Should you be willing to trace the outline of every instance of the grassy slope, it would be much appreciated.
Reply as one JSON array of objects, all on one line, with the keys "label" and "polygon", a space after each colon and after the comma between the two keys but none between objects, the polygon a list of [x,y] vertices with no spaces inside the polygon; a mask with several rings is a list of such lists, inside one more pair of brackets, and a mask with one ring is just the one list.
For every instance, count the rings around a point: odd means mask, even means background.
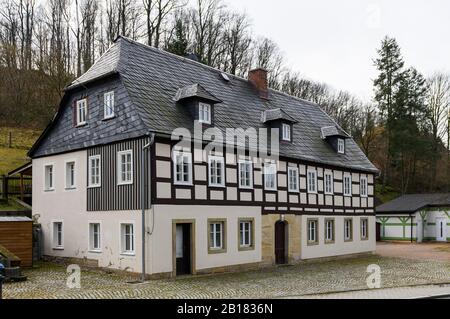
[{"label": "grassy slope", "polygon": [[385,203],[390,201],[400,196],[401,195],[400,192],[399,192],[388,186],[385,187],[385,191],[383,192],[381,192],[381,188],[382,188],[381,184],[376,184],[375,192],[375,196],[380,199],[382,203]]},{"label": "grassy slope", "polygon": [[[24,164],[29,160],[26,154],[29,149],[37,139],[40,133],[39,131],[29,129],[5,127],[0,127],[0,175],[5,174],[14,169]],[[12,132],[12,148],[8,147],[9,136],[9,132]]]}]

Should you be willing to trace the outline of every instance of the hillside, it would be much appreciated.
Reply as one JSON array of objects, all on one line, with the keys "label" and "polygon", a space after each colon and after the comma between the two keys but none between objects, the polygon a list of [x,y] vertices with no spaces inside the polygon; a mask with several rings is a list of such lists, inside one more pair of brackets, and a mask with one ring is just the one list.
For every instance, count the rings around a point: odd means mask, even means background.
[{"label": "hillside", "polygon": [[[6,127],[0,127],[0,175],[6,174],[12,170],[26,163],[29,159],[26,154],[39,136],[41,132],[36,130],[30,129]],[[8,140],[11,132],[11,146]]]}]

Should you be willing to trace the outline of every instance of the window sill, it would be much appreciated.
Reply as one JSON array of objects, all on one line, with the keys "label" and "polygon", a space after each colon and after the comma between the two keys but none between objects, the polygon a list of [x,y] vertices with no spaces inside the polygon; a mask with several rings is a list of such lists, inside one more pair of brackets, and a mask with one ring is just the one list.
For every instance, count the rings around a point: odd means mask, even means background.
[{"label": "window sill", "polygon": [[56,250],[64,250],[64,247],[54,247],[51,249]]},{"label": "window sill", "polygon": [[80,123],[75,126],[77,128],[81,128],[87,126],[87,124],[85,121],[84,123]]},{"label": "window sill", "polygon": [[345,243],[349,243],[353,242],[353,239],[347,239],[349,240],[344,240]]},{"label": "window sill", "polygon": [[135,256],[135,252],[123,252],[119,255],[130,257],[134,257]]},{"label": "window sill", "polygon": [[211,184],[209,184],[209,187],[218,188],[225,188],[225,185]]},{"label": "window sill", "polygon": [[299,192],[298,188],[297,190],[288,190],[289,193],[295,193],[295,194],[299,193]]},{"label": "window sill", "polygon": [[174,182],[174,186],[193,186],[193,183],[191,182]]},{"label": "window sill", "polygon": [[239,186],[239,189],[244,190],[253,190],[253,186]]},{"label": "window sill", "polygon": [[44,192],[54,192],[55,191],[54,187],[53,189],[44,189]]},{"label": "window sill", "polygon": [[67,191],[71,191],[76,190],[76,187],[66,187],[65,190]]},{"label": "window sill", "polygon": [[276,192],[279,190],[275,189],[272,189],[264,188],[265,191],[270,192]]},{"label": "window sill", "polygon": [[335,241],[333,240],[325,240],[325,244],[329,244],[327,245],[331,244],[335,244]]},{"label": "window sill", "polygon": [[253,246],[239,246],[238,249],[238,251],[251,251],[255,250],[255,247]]},{"label": "window sill", "polygon": [[226,253],[226,249],[221,248],[219,249],[209,248],[208,250],[208,254],[217,254]]},{"label": "window sill", "polygon": [[132,180],[131,182],[120,182],[117,184],[118,186],[131,185],[133,184]]},{"label": "window sill", "polygon": [[114,115],[106,117],[105,116],[102,120],[102,121],[106,121],[116,118],[116,116]]},{"label": "window sill", "polygon": [[316,195],[319,193],[316,191],[308,191],[307,193],[309,194]]},{"label": "window sill", "polygon": [[309,242],[308,241],[307,246],[315,246],[319,245],[319,242],[315,241],[317,242]]},{"label": "window sill", "polygon": [[90,185],[86,188],[99,188],[102,186],[100,185]]},{"label": "window sill", "polygon": [[92,249],[87,252],[92,253],[98,254],[102,253],[102,250],[98,250]]}]

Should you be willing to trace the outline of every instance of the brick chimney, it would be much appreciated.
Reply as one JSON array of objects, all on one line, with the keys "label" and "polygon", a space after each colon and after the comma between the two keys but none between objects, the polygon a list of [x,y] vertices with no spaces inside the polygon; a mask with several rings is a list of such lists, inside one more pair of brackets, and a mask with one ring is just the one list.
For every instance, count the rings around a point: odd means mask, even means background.
[{"label": "brick chimney", "polygon": [[253,84],[258,91],[259,93],[260,98],[268,100],[269,98],[268,90],[267,77],[267,72],[268,71],[262,68],[255,68],[257,69],[250,70],[248,74],[248,78],[249,82]]}]

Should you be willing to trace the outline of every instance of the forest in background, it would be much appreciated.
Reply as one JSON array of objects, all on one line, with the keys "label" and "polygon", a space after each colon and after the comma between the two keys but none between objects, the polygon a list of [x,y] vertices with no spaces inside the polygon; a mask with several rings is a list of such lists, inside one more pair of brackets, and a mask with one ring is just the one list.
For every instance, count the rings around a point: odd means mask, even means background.
[{"label": "forest in background", "polygon": [[381,171],[377,191],[380,195],[393,189],[401,193],[416,192],[439,192],[450,191],[450,161],[449,142],[450,76],[440,71],[426,76],[403,60],[400,47],[395,39],[387,37],[381,42],[377,57],[367,57],[379,72],[374,82],[374,95],[371,101],[362,101],[348,92],[338,90],[323,83],[312,81],[301,74],[287,67],[281,49],[270,39],[254,34],[248,15],[230,10],[222,0],[153,0],[0,0],[0,126],[42,130],[54,115],[65,86],[92,66],[118,36],[123,35],[143,43],[183,56],[194,53],[200,62],[233,74],[245,77],[250,68],[263,67],[269,71],[269,84],[271,88],[317,103],[353,137],[368,157]]}]

